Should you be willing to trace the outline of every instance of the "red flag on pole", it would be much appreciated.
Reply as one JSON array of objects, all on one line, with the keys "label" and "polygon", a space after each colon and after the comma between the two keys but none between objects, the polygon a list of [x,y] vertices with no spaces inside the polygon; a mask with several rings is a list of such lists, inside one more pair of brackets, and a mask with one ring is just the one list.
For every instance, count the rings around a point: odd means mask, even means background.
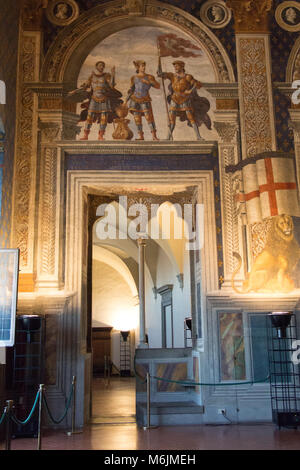
[{"label": "red flag on pole", "polygon": [[202,49],[190,41],[183,38],[179,37],[172,33],[169,33],[158,36],[158,44],[160,52],[160,57],[168,57],[170,56],[176,58],[182,57],[186,58],[191,57],[198,57],[202,56]]}]

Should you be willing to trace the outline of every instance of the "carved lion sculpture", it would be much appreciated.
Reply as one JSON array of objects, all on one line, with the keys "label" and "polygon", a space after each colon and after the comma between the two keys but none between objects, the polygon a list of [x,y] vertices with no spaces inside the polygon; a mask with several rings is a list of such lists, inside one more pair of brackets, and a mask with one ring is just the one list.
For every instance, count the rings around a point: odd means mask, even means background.
[{"label": "carved lion sculpture", "polygon": [[234,279],[242,264],[241,256],[237,253],[232,253],[238,259],[238,265],[232,275],[232,288],[238,293],[261,292],[287,293],[292,291],[295,287],[294,282],[291,276],[300,258],[300,247],[294,237],[294,226],[292,218],[288,215],[284,214],[274,217],[272,227],[270,231],[264,248],[260,254],[256,257],[252,268],[244,281],[242,290],[238,290],[235,286]]}]

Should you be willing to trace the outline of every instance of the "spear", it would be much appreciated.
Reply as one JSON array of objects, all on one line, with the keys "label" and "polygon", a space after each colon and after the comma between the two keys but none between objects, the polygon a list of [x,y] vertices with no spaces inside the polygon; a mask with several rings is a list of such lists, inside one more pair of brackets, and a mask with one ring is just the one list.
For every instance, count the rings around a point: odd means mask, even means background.
[{"label": "spear", "polygon": [[168,125],[170,133],[170,135],[173,141],[173,137],[171,123],[169,114],[169,110],[168,105],[166,92],[165,87],[165,81],[163,77],[162,69],[161,56],[159,40],[157,39],[158,56],[159,60],[158,67],[159,76],[161,77],[162,81],[164,98],[167,115],[168,121]]}]

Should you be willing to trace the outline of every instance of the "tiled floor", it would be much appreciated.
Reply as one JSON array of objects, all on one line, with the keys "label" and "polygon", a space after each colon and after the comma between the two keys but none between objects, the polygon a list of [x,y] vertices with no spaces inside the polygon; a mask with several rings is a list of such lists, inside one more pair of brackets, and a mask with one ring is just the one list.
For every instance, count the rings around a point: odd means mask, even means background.
[{"label": "tiled floor", "polygon": [[[146,430],[141,429],[136,426],[134,417],[135,409],[135,388],[134,379],[126,378],[113,378],[108,386],[103,379],[98,378],[94,380],[93,401],[93,418],[91,424],[85,427],[82,433],[71,436],[61,431],[44,431],[42,438],[42,450],[49,450],[202,450],[293,450],[300,450],[300,430],[288,429],[278,430],[273,424],[251,425],[198,426],[159,427],[154,429]],[[37,446],[37,439],[29,438],[18,438],[11,441],[11,450],[35,450]],[[3,443],[0,448],[4,448]]]}]

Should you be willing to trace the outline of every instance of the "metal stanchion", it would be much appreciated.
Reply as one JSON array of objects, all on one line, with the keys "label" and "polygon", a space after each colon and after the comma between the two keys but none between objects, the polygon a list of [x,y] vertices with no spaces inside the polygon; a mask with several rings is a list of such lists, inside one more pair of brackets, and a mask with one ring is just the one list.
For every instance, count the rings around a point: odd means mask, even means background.
[{"label": "metal stanchion", "polygon": [[151,377],[149,372],[148,371],[146,376],[147,392],[147,426],[144,426],[143,428],[145,432],[148,429],[154,429],[158,427],[156,426],[151,426]]},{"label": "metal stanchion", "polygon": [[81,431],[77,431],[75,430],[76,420],[76,376],[73,376],[72,382],[73,392],[72,414],[72,418],[71,431],[67,432],[67,436],[71,436],[75,434],[79,434],[83,432]]},{"label": "metal stanchion", "polygon": [[147,428],[150,428],[151,422],[151,381],[149,372],[147,372],[147,382],[146,380],[147,386]]},{"label": "metal stanchion", "polygon": [[13,406],[13,402],[12,400],[8,400],[6,401],[7,405],[5,409],[6,417],[5,415],[6,423],[6,429],[5,446],[5,450],[11,450],[11,417]]},{"label": "metal stanchion", "polygon": [[151,426],[151,379],[150,374],[148,371],[146,377],[147,395],[147,426],[143,427],[144,430],[156,428],[158,426]]},{"label": "metal stanchion", "polygon": [[104,381],[105,383],[107,368],[107,357],[108,356],[104,355]]},{"label": "metal stanchion", "polygon": [[75,432],[75,428],[76,410],[76,378],[74,375],[72,380],[73,394],[73,399],[72,416],[72,426],[71,430],[72,434]]},{"label": "metal stanchion", "polygon": [[104,377],[103,375],[104,383],[105,387],[108,387],[110,383],[110,356],[106,356],[105,354],[104,359]]},{"label": "metal stanchion", "polygon": [[40,384],[39,393],[39,407],[38,426],[38,439],[37,450],[41,450],[42,440],[42,424],[43,412],[42,414],[43,408],[42,410],[43,402],[44,384]]}]

